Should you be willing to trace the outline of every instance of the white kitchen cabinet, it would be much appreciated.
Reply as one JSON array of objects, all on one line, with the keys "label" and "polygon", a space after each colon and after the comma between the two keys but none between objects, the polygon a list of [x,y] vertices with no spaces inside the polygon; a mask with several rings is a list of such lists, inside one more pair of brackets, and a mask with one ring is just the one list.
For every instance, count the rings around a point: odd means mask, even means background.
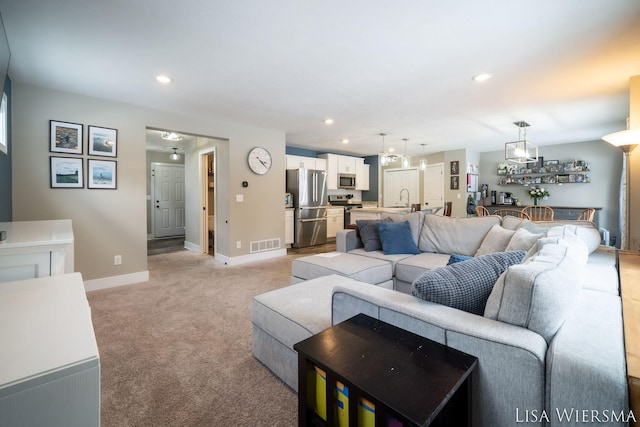
[{"label": "white kitchen cabinet", "polygon": [[5,241],[0,242],[0,283],[4,282],[57,275],[74,272],[74,239],[71,220],[50,220],[48,221],[34,221],[0,222],[0,230],[5,230],[7,235]]},{"label": "white kitchen cabinet", "polygon": [[359,161],[356,165],[356,190],[360,190],[367,191],[369,190],[369,179],[370,165],[363,162],[361,164]]},{"label": "white kitchen cabinet", "polygon": [[338,155],[332,154],[320,154],[318,157],[326,161],[327,183],[327,190],[334,190],[338,189]]},{"label": "white kitchen cabinet", "polygon": [[356,221],[361,220],[377,220],[381,219],[381,213],[376,209],[368,210],[370,209],[352,209],[350,212],[350,216],[351,224],[356,224]]},{"label": "white kitchen cabinet", "polygon": [[[348,156],[338,156],[338,173],[352,174],[356,174],[356,163],[357,158]],[[358,159],[361,160],[363,159]]]},{"label": "white kitchen cabinet", "polygon": [[80,273],[60,275],[2,283],[0,287],[0,340],[2,347],[0,354],[0,426],[98,427],[100,423],[100,370],[99,355],[82,277]]},{"label": "white kitchen cabinet", "polygon": [[293,244],[294,240],[294,208],[286,208],[285,211],[285,245],[289,245]]},{"label": "white kitchen cabinet", "polygon": [[327,238],[335,238],[338,231],[344,229],[344,207],[333,207],[331,208],[327,208]]},{"label": "white kitchen cabinet", "polygon": [[286,155],[286,169],[300,169],[302,168],[307,169],[318,170],[322,170],[326,171],[326,160],[318,158],[301,156],[293,155]]},{"label": "white kitchen cabinet", "polygon": [[325,154],[320,154],[319,157],[326,160],[327,182],[327,189],[332,190],[338,189],[338,174],[342,173],[356,175],[356,185],[358,185],[359,180],[362,180],[367,190],[369,187],[368,180],[368,172],[366,178],[362,178],[358,176],[358,169],[361,168],[361,172],[364,171],[364,159],[357,157],[332,154],[327,153]]}]

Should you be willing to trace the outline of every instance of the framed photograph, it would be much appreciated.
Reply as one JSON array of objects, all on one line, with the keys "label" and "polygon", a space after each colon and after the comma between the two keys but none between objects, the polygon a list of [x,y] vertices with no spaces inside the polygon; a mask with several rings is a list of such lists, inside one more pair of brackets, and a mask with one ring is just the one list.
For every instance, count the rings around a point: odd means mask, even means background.
[{"label": "framed photograph", "polygon": [[50,156],[50,188],[84,188],[83,175],[83,158],[71,158]]},{"label": "framed photograph", "polygon": [[81,124],[72,123],[50,120],[50,152],[55,152],[71,154],[82,154],[83,144],[83,125]]},{"label": "framed photograph", "polygon": [[89,155],[113,157],[117,157],[117,129],[107,128],[89,125],[88,128],[88,151]]},{"label": "framed photograph", "polygon": [[453,175],[458,175],[459,173],[459,161],[451,161],[450,164],[450,174]]},{"label": "framed photograph", "polygon": [[117,162],[109,160],[100,160],[88,159],[88,165],[87,188],[94,189],[117,189]]},{"label": "framed photograph", "polygon": [[455,190],[459,189],[459,176],[451,176],[450,179],[450,188],[451,190]]}]

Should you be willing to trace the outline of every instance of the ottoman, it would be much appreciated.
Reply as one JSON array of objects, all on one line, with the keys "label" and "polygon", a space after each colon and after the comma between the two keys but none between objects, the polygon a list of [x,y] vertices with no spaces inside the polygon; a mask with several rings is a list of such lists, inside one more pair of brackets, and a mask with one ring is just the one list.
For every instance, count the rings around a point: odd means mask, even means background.
[{"label": "ottoman", "polygon": [[333,274],[344,276],[360,281],[390,289],[393,289],[393,268],[391,263],[383,260],[341,252],[327,252],[329,253],[318,254],[295,259],[292,263],[292,271],[291,284],[293,284]]},{"label": "ottoman", "polygon": [[332,291],[337,286],[372,286],[338,275],[330,275],[273,290],[254,297],[251,306],[251,315],[253,331],[252,349],[254,356],[290,387],[297,392],[297,370],[298,363],[297,352],[292,349],[294,344],[332,326]]}]

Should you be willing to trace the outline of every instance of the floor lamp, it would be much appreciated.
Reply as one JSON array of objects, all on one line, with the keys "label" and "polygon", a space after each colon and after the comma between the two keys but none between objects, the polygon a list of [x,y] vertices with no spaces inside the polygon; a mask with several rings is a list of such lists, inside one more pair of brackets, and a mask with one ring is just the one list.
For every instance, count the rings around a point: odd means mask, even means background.
[{"label": "floor lamp", "polygon": [[[611,144],[620,148],[623,152],[623,165],[621,177],[619,208],[619,221],[620,249],[629,250],[629,183],[630,179],[629,164],[629,154],[640,142],[640,129],[629,129],[605,135],[602,139]],[[627,129],[629,126],[629,119],[627,119]]]}]

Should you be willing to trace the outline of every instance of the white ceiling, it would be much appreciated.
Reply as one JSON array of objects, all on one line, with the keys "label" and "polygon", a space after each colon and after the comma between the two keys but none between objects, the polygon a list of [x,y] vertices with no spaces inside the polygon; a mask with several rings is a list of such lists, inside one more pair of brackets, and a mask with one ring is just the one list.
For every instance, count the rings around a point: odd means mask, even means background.
[{"label": "white ceiling", "polygon": [[[14,81],[160,109],[207,117],[211,116],[286,131],[287,145],[365,155],[381,151],[380,131],[387,133],[386,144],[404,152],[402,138],[408,138],[409,153],[430,152],[466,148],[481,152],[504,149],[504,142],[516,139],[518,130],[513,121],[529,121],[528,140],[541,145],[596,140],[606,133],[623,129],[629,112],[628,77],[640,74],[640,0],[398,0],[330,0],[318,1],[280,0],[186,0],[178,2],[163,0],[0,0],[0,6],[12,54],[10,73]],[[494,73],[494,78],[484,83],[473,82],[470,77],[481,72]],[[175,79],[168,87],[156,83],[153,77],[164,73]],[[328,116],[336,121],[329,127],[322,122]]]}]

